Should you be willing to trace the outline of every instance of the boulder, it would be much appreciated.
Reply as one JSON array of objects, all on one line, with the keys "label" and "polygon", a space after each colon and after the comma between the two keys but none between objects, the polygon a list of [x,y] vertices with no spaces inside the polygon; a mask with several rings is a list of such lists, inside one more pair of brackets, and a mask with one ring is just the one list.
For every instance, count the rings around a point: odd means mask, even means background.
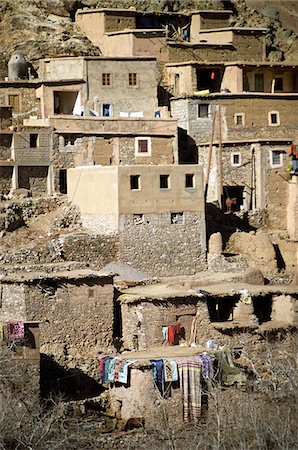
[{"label": "boulder", "polygon": [[264,277],[261,271],[257,268],[248,268],[243,275],[242,281],[245,283],[256,285],[264,285]]}]

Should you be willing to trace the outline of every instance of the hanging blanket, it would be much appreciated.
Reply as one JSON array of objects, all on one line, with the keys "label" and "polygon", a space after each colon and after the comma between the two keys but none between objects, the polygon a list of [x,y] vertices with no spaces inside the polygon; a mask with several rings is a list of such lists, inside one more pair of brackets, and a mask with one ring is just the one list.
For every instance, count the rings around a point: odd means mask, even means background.
[{"label": "hanging blanket", "polygon": [[178,371],[177,364],[175,360],[166,360],[165,358],[164,363],[164,376],[165,382],[171,382],[178,381]]},{"label": "hanging blanket", "polygon": [[161,360],[150,360],[151,363],[153,367],[153,378],[156,385],[158,389],[163,396],[164,392],[164,364],[163,359],[159,359]]},{"label": "hanging blanket", "polygon": [[20,321],[15,321],[17,322],[11,322],[7,324],[8,338],[11,340],[23,339],[25,334],[24,329],[24,323]]},{"label": "hanging blanket", "polygon": [[201,369],[199,357],[195,356],[193,357],[181,358],[177,358],[176,360],[178,367],[180,383],[180,387],[182,392],[183,408],[183,420],[186,422],[195,422],[199,420],[201,413]]},{"label": "hanging blanket", "polygon": [[205,378],[210,378],[212,379],[214,374],[213,367],[213,363],[211,357],[206,353],[202,353],[204,354],[199,355],[199,360],[201,364],[202,376]]}]

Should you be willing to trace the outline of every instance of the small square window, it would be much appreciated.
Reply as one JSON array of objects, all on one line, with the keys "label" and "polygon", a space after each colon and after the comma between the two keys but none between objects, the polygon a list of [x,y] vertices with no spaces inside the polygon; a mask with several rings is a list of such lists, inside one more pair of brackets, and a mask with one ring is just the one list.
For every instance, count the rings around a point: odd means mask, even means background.
[{"label": "small square window", "polygon": [[169,175],[160,175],[160,188],[163,189],[168,189],[169,187]]},{"label": "small square window", "polygon": [[140,190],[140,175],[131,175],[130,178],[130,189],[133,190]]},{"label": "small square window", "polygon": [[112,111],[111,104],[103,104],[102,107],[102,113],[103,117],[110,117],[112,115]]},{"label": "small square window", "polygon": [[271,167],[282,167],[283,165],[283,151],[279,150],[271,150],[270,155],[270,163]]},{"label": "small square window", "polygon": [[151,138],[147,137],[142,138],[140,137],[135,139],[135,155],[138,156],[150,156],[151,154]]},{"label": "small square window", "polygon": [[102,86],[110,86],[111,84],[111,74],[109,73],[102,73]]},{"label": "small square window", "polygon": [[185,177],[185,188],[193,188],[194,186],[194,174],[186,174]]},{"label": "small square window", "polygon": [[234,118],[234,122],[236,126],[244,126],[244,120],[245,116],[244,113],[237,113],[239,114],[235,114]]},{"label": "small square window", "polygon": [[0,134],[0,147],[10,148],[12,143],[12,134]]},{"label": "small square window", "polygon": [[240,166],[241,164],[241,154],[239,153],[232,153],[231,156],[231,165],[234,166]]},{"label": "small square window", "polygon": [[269,125],[272,126],[279,126],[280,124],[279,112],[277,111],[271,111],[270,113],[269,111],[268,117]]},{"label": "small square window", "polygon": [[208,118],[209,116],[209,104],[198,104],[198,117],[201,118]]},{"label": "small square window", "polygon": [[38,147],[38,134],[30,134],[30,147],[34,148]]},{"label": "small square window", "polygon": [[171,213],[171,224],[183,225],[184,223],[184,213],[182,212],[174,212],[176,213]]},{"label": "small square window", "polygon": [[283,91],[283,79],[282,77],[278,77],[274,79],[274,90],[277,91]]},{"label": "small square window", "polygon": [[129,86],[137,86],[138,82],[138,78],[137,73],[129,73],[128,76],[128,82]]}]

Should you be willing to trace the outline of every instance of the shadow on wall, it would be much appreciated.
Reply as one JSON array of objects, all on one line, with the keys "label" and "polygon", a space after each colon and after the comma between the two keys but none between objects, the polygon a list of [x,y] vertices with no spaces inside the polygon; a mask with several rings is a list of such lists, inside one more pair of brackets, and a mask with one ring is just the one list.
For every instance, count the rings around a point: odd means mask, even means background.
[{"label": "shadow on wall", "polygon": [[187,133],[187,131],[181,128],[178,128],[178,154],[179,164],[198,164],[198,151],[197,146],[195,142]]},{"label": "shadow on wall", "polygon": [[41,353],[40,378],[41,398],[44,400],[54,395],[62,396],[64,400],[79,400],[99,396],[105,389],[94,379],[90,377],[77,368],[67,370],[55,361],[49,356]]},{"label": "shadow on wall", "polygon": [[247,232],[252,231],[256,231],[257,228],[254,227],[249,224],[248,213],[244,213],[242,218],[238,216],[234,213],[228,214],[224,214],[219,207],[218,203],[206,203],[205,207],[206,217],[206,225],[207,243],[210,237],[213,233],[220,232],[222,236],[223,244],[224,249],[231,235],[237,231],[242,231]]}]

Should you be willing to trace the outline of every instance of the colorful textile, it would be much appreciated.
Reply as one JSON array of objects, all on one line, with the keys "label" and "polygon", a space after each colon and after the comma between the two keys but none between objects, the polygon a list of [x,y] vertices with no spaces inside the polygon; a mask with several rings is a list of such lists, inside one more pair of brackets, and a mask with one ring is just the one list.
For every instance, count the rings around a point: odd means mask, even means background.
[{"label": "colorful textile", "polygon": [[153,378],[156,385],[158,389],[163,396],[164,392],[164,364],[163,359],[159,359],[161,360],[150,360],[151,363],[153,367]]},{"label": "colorful textile", "polygon": [[199,358],[196,356],[192,357],[182,358],[177,358],[176,360],[178,367],[179,376],[180,382],[180,387],[182,392],[183,408],[183,420],[186,422],[195,422],[199,420],[201,413],[201,370]]},{"label": "colorful textile", "polygon": [[115,367],[117,360],[113,358],[108,362],[107,372],[108,376],[107,377],[108,382],[114,382],[115,374]]},{"label": "colorful textile", "polygon": [[8,338],[11,340],[23,339],[25,335],[24,327],[24,323],[21,321],[18,321],[14,322],[10,322],[7,324]]},{"label": "colorful textile", "polygon": [[206,353],[202,353],[204,354],[199,355],[199,360],[201,364],[202,376],[205,378],[213,378],[214,373],[213,368],[213,363],[211,357]]},{"label": "colorful textile", "polygon": [[129,366],[135,362],[137,361],[135,360],[127,360],[123,362],[122,363],[119,367],[118,376],[118,382],[122,383],[123,384],[127,384],[128,382],[128,370]]},{"label": "colorful textile", "polygon": [[170,326],[169,326],[168,329],[168,341],[172,346],[174,343],[175,334],[174,327]]},{"label": "colorful textile", "polygon": [[125,361],[124,359],[117,359],[115,364],[114,375],[114,380],[115,382],[118,381],[119,373],[119,369],[122,363],[126,362]]},{"label": "colorful textile", "polygon": [[178,371],[177,364],[175,360],[166,360],[165,358],[164,363],[164,376],[165,382],[171,382],[178,381]]},{"label": "colorful textile", "polygon": [[108,382],[108,367],[109,361],[113,359],[112,357],[106,356],[104,357],[102,357],[99,362],[100,378],[102,382]]}]

